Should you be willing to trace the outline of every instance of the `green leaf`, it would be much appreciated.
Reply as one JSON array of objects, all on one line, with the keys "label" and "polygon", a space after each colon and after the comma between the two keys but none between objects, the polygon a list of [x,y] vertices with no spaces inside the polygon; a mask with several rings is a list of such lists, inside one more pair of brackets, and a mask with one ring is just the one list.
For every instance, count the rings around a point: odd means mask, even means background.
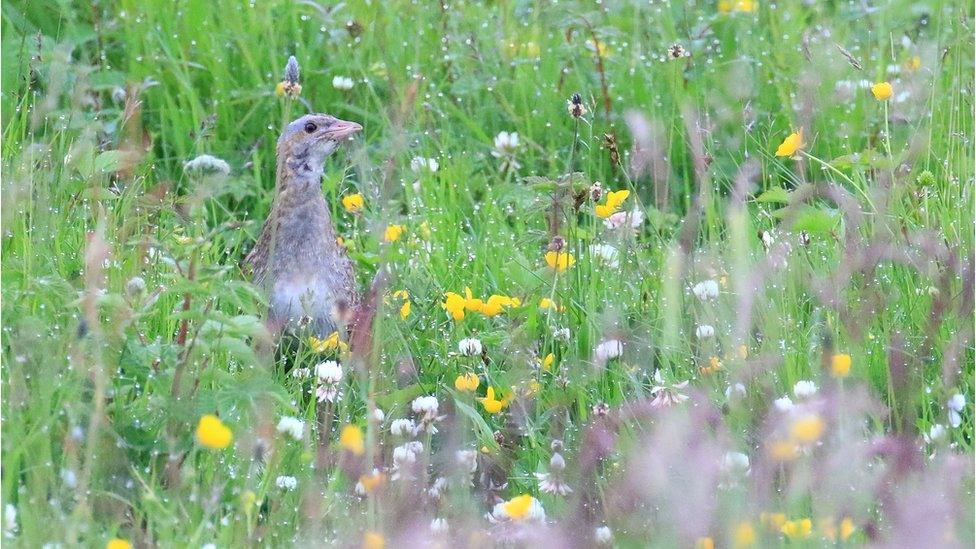
[{"label": "green leaf", "polygon": [[782,188],[777,186],[767,190],[754,199],[755,202],[762,203],[775,203],[788,204],[790,200],[790,196],[789,192]]},{"label": "green leaf", "polygon": [[814,234],[828,234],[836,228],[839,222],[839,216],[836,211],[810,208],[799,214],[793,224],[792,231],[804,231]]},{"label": "green leaf", "polygon": [[414,384],[398,390],[386,395],[376,397],[376,404],[381,408],[387,411],[399,408],[415,398],[425,393],[424,387],[419,384]]},{"label": "green leaf", "polygon": [[481,415],[471,406],[455,397],[454,401],[457,408],[460,412],[471,420],[482,436],[482,443],[487,443],[490,441],[494,446],[494,438],[493,431]]}]

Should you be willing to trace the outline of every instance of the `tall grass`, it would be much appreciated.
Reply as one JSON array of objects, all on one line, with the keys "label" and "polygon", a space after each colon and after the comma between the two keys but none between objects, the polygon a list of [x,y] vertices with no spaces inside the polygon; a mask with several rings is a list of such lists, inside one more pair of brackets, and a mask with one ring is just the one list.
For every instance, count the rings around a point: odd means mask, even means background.
[{"label": "tall grass", "polygon": [[[618,546],[805,545],[973,546],[973,6],[965,2],[805,3],[694,5],[626,2],[358,3],[121,0],[115,3],[7,2],[2,7],[3,465],[4,542],[100,546],[115,537],[143,546],[336,545],[530,544],[589,547],[611,533]],[[361,122],[364,132],[330,158],[322,186],[364,290],[380,266],[391,272],[373,332],[374,353],[363,362],[298,341],[277,349],[260,320],[266,302],[239,267],[270,208],[274,187],[274,144],[282,124],[310,110]],[[466,293],[513,296],[522,303],[492,317],[471,310],[455,321],[442,308],[446,292]],[[318,402],[314,377],[295,375],[329,358],[344,364],[341,398]],[[628,190],[625,227],[612,229],[594,214],[593,183],[607,191]],[[411,403],[425,394],[437,397],[436,433],[391,434],[393,420],[424,416]],[[216,413],[234,434],[229,449],[209,450],[193,436],[202,415]],[[546,520],[506,518],[493,507],[527,493],[545,510]],[[301,63],[301,94],[294,99],[274,93],[289,54]],[[559,236],[576,262],[562,273],[547,267],[544,256]],[[227,161],[230,173],[185,170],[186,163],[205,153]],[[793,156],[775,157],[777,145],[799,128],[806,144]],[[347,424],[366,433],[362,456],[339,443]],[[513,156],[491,155],[501,131],[519,133]],[[489,385],[507,400],[502,413],[489,413],[480,401]],[[276,429],[283,415],[306,422],[298,441]],[[348,214],[339,199],[357,191],[365,196],[365,212]],[[893,98],[879,102],[864,85],[891,81]],[[457,344],[463,338],[478,338],[484,354],[464,357]],[[564,481],[572,493],[546,494],[539,476]],[[464,372],[480,376],[474,394],[454,388]],[[575,92],[588,112],[576,119],[566,107]],[[839,375],[833,364],[838,355],[851,356],[850,375]],[[383,242],[390,223],[407,229],[397,242]],[[355,489],[363,475],[379,483],[364,496]],[[352,90],[333,88],[334,76],[352,77]],[[415,158],[436,159],[439,169],[424,168]],[[623,356],[606,356],[617,340]],[[717,296],[697,285],[712,280]]]}]

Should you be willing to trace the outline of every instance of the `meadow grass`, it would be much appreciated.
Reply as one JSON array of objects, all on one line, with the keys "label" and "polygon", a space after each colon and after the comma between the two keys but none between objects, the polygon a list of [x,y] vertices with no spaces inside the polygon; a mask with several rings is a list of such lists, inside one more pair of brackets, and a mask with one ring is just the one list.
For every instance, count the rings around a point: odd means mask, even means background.
[{"label": "meadow grass", "polygon": [[[126,0],[89,4],[46,1],[5,2],[2,8],[3,466],[4,542],[99,546],[116,537],[139,546],[260,546],[595,545],[610,531],[617,546],[973,545],[973,5],[965,2],[672,3],[605,2],[267,2]],[[364,290],[379,267],[388,269],[369,355],[359,358],[292,339],[277,350],[261,322],[266,299],[239,268],[269,210],[274,190],[274,143],[283,124],[310,110],[360,122],[363,134],[330,157],[322,187]],[[441,303],[469,287],[473,297],[512,296],[520,302],[491,317],[469,301],[464,320],[453,320]],[[316,381],[294,375],[331,358],[345,371],[334,403],[315,399]],[[595,181],[605,192],[627,189],[624,228],[608,228],[590,196]],[[415,398],[437,397],[436,428],[401,438],[389,432],[394,419],[423,417]],[[204,414],[218,414],[234,437],[227,449],[208,449],[194,431]],[[297,98],[274,93],[290,54],[302,67]],[[560,273],[543,259],[558,235],[576,263]],[[184,168],[203,153],[227,161],[229,173]],[[802,128],[803,146],[794,155],[775,156],[781,141]],[[348,424],[365,433],[362,456],[339,437]],[[564,478],[571,494],[548,494],[536,474]],[[523,493],[546,510],[546,520],[519,516]],[[276,428],[283,415],[305,422],[297,441]],[[480,376],[475,393],[456,389],[455,378],[468,372]],[[493,414],[480,400],[490,385],[505,401]],[[464,338],[478,338],[484,353],[465,357],[457,345]],[[354,485],[376,467],[378,486],[360,496]],[[363,212],[345,212],[341,197],[363,194]],[[878,101],[867,86],[891,81],[893,97]],[[518,132],[516,148],[496,144],[499,132]],[[572,117],[567,101],[578,92],[586,114]],[[833,369],[839,355],[852,357],[849,375]],[[397,241],[384,241],[387,226],[405,227]],[[335,76],[352,77],[352,89],[333,87]]]}]

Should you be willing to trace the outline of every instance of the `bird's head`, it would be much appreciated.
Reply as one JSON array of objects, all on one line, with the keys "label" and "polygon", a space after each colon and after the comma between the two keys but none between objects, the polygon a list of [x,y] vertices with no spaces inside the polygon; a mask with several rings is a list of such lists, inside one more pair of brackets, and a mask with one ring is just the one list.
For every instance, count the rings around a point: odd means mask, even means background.
[{"label": "bird's head", "polygon": [[340,142],[363,128],[360,124],[338,119],[328,114],[314,113],[303,116],[288,124],[278,140],[277,150],[280,163],[284,162],[294,169],[306,166],[313,171],[320,170],[326,157],[336,150]]}]

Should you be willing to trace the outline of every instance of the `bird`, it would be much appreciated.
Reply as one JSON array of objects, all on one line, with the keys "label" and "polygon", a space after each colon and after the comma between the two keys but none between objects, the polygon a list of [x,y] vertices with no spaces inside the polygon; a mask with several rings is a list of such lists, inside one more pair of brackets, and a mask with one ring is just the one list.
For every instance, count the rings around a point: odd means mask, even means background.
[{"label": "bird", "polygon": [[268,300],[266,325],[272,336],[277,337],[286,332],[296,333],[306,329],[317,338],[326,338],[336,332],[343,332],[355,318],[361,300],[357,290],[354,265],[338,241],[330,210],[321,189],[325,161],[342,143],[363,128],[360,124],[340,119],[325,113],[311,113],[289,123],[282,132],[276,146],[277,169],[274,196],[271,209],[253,248],[244,260],[245,269],[250,271],[253,283],[265,292]]}]

